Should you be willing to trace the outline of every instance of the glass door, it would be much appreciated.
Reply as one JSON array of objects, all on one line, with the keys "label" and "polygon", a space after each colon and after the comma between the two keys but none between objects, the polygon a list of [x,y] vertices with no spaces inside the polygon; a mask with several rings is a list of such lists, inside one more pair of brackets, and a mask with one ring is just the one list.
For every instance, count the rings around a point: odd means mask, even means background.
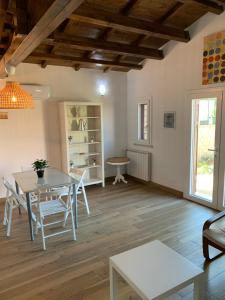
[{"label": "glass door", "polygon": [[190,136],[189,170],[188,191],[188,198],[215,208],[218,206],[218,194],[219,172],[219,164],[220,154],[219,156],[220,144],[221,118],[221,113],[222,93],[213,93],[215,94],[203,95],[192,95],[189,104],[191,100],[191,105]]}]

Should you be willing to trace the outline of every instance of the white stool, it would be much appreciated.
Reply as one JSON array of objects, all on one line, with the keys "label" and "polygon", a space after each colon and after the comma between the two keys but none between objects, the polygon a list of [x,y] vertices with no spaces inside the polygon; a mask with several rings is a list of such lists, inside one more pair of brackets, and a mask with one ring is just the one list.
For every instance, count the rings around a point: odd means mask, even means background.
[{"label": "white stool", "polygon": [[118,182],[122,181],[127,184],[127,182],[124,177],[121,173],[121,166],[129,164],[130,162],[129,158],[125,157],[110,157],[106,162],[107,164],[112,165],[117,167],[117,174],[113,183],[114,185]]}]

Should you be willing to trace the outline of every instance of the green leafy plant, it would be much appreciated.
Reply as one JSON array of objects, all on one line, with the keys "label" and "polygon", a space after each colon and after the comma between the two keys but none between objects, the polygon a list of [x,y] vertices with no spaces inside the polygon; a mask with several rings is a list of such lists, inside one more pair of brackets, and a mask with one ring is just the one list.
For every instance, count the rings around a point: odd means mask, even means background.
[{"label": "green leafy plant", "polygon": [[44,169],[49,167],[48,165],[48,161],[43,159],[39,159],[35,160],[32,164],[32,168],[33,166],[34,171],[43,170],[44,170]]}]

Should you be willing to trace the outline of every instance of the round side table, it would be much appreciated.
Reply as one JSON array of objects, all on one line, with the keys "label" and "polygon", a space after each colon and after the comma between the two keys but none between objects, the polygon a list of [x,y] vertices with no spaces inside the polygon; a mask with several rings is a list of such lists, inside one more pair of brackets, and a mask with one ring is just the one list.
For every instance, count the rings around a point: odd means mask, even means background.
[{"label": "round side table", "polygon": [[123,166],[129,164],[130,162],[129,158],[125,157],[112,157],[107,159],[106,163],[110,165],[118,167],[117,168],[117,174],[113,183],[114,185],[118,182],[123,181],[124,183],[128,183],[127,182],[124,177],[121,173],[121,166]]}]

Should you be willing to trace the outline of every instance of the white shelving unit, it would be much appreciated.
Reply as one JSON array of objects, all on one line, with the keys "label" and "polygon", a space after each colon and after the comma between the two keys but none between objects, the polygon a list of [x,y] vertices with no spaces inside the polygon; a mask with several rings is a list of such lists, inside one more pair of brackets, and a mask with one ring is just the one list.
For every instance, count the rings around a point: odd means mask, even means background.
[{"label": "white shelving unit", "polygon": [[105,185],[104,174],[104,147],[102,113],[102,105],[98,103],[86,102],[60,102],[61,141],[62,153],[63,171],[75,177],[73,170],[75,168],[86,169],[85,185],[100,184]]}]

